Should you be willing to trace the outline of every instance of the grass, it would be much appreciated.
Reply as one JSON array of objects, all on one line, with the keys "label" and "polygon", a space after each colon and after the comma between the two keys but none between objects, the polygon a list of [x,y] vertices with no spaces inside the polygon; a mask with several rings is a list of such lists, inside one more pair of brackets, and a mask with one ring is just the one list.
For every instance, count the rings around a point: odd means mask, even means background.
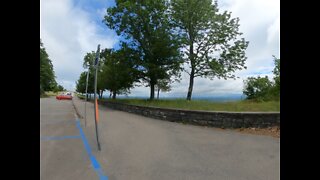
[{"label": "grass", "polygon": [[48,96],[55,96],[59,94],[59,92],[48,91],[44,93]]},{"label": "grass", "polygon": [[48,95],[44,93],[45,94],[41,94],[40,97],[40,98],[44,98],[49,97]]},{"label": "grass", "polygon": [[85,99],[85,95],[77,94],[77,96],[81,99]]},{"label": "grass", "polygon": [[280,101],[257,102],[253,101],[244,100],[240,101],[228,102],[215,102],[200,100],[196,100],[188,101],[183,99],[165,100],[153,100],[153,101],[142,99],[118,99],[114,100],[107,100],[111,101],[123,103],[135,105],[146,106],[156,107],[171,108],[183,109],[192,110],[218,111],[222,111],[243,112],[280,112]]},{"label": "grass", "polygon": [[40,94],[40,98],[44,98],[52,96],[57,96],[60,92],[47,91],[41,95]]},{"label": "grass", "polygon": [[46,98],[51,96],[55,96],[59,93],[55,93],[51,91],[47,91],[40,95],[40,98]]}]

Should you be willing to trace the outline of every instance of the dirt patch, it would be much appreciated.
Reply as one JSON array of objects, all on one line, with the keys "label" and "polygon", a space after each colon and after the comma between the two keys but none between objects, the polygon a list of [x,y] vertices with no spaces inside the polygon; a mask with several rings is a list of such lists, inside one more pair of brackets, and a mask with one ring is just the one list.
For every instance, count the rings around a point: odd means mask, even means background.
[{"label": "dirt patch", "polygon": [[[199,127],[208,128],[212,128],[216,130],[223,131],[227,130],[231,131],[235,131],[246,134],[253,134],[258,135],[269,136],[277,138],[280,138],[280,127],[277,126],[265,128],[229,128],[219,127],[205,126],[201,126]],[[200,125],[188,124],[189,123],[175,122],[180,124],[189,125],[198,126]]]},{"label": "dirt patch", "polygon": [[234,129],[237,131],[242,133],[246,133],[260,135],[265,135],[274,137],[279,138],[280,138],[280,127],[278,127],[274,126],[276,127],[262,128],[246,128]]}]

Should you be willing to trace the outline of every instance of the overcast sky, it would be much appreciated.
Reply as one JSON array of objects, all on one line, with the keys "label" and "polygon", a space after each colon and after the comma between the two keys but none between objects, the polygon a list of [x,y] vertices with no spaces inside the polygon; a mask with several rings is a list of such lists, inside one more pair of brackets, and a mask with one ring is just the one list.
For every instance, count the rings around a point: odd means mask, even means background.
[{"label": "overcast sky", "polygon": [[[80,73],[85,70],[82,68],[83,58],[86,53],[92,51],[96,51],[97,45],[101,43],[101,48],[111,48],[117,46],[120,38],[102,22],[106,8],[115,5],[114,0],[41,0],[40,19],[40,37],[53,64],[58,83],[62,85],[69,90],[75,90],[75,83],[79,77]],[[218,4],[221,11],[227,10],[232,12],[232,17],[240,17],[240,31],[243,32],[243,36],[249,43],[246,53],[247,59],[246,63],[247,69],[236,73],[240,78],[236,80],[222,80],[216,79],[212,80],[200,78],[196,78],[193,90],[193,96],[215,96],[229,94],[242,94],[243,80],[250,76],[263,76],[267,75],[272,78],[272,71],[274,66],[272,54],[280,58],[280,44],[279,40],[280,22],[280,0],[219,0]],[[162,97],[166,96],[185,97],[187,93],[189,79],[187,74],[182,74],[182,79],[180,83],[174,83],[171,92],[161,94]],[[132,89],[130,95],[135,96],[149,96],[149,88],[145,87],[137,87]]]}]

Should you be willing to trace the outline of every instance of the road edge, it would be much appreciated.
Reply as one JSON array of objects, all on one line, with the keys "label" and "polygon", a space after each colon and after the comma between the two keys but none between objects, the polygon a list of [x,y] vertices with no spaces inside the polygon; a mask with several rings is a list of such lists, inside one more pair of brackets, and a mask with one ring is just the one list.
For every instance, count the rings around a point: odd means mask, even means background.
[{"label": "road edge", "polygon": [[83,117],[79,112],[76,106],[75,105],[73,98],[72,100],[72,104],[75,110],[76,114],[78,118],[83,119]]}]

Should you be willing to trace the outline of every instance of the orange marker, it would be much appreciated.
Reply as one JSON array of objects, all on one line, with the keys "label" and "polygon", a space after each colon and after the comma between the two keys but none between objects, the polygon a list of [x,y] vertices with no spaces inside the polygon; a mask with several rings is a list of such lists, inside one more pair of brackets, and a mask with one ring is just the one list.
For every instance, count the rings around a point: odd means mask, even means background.
[{"label": "orange marker", "polygon": [[99,122],[99,117],[98,108],[98,104],[97,99],[95,100],[96,106],[96,110],[95,108],[96,114],[96,121]]}]

